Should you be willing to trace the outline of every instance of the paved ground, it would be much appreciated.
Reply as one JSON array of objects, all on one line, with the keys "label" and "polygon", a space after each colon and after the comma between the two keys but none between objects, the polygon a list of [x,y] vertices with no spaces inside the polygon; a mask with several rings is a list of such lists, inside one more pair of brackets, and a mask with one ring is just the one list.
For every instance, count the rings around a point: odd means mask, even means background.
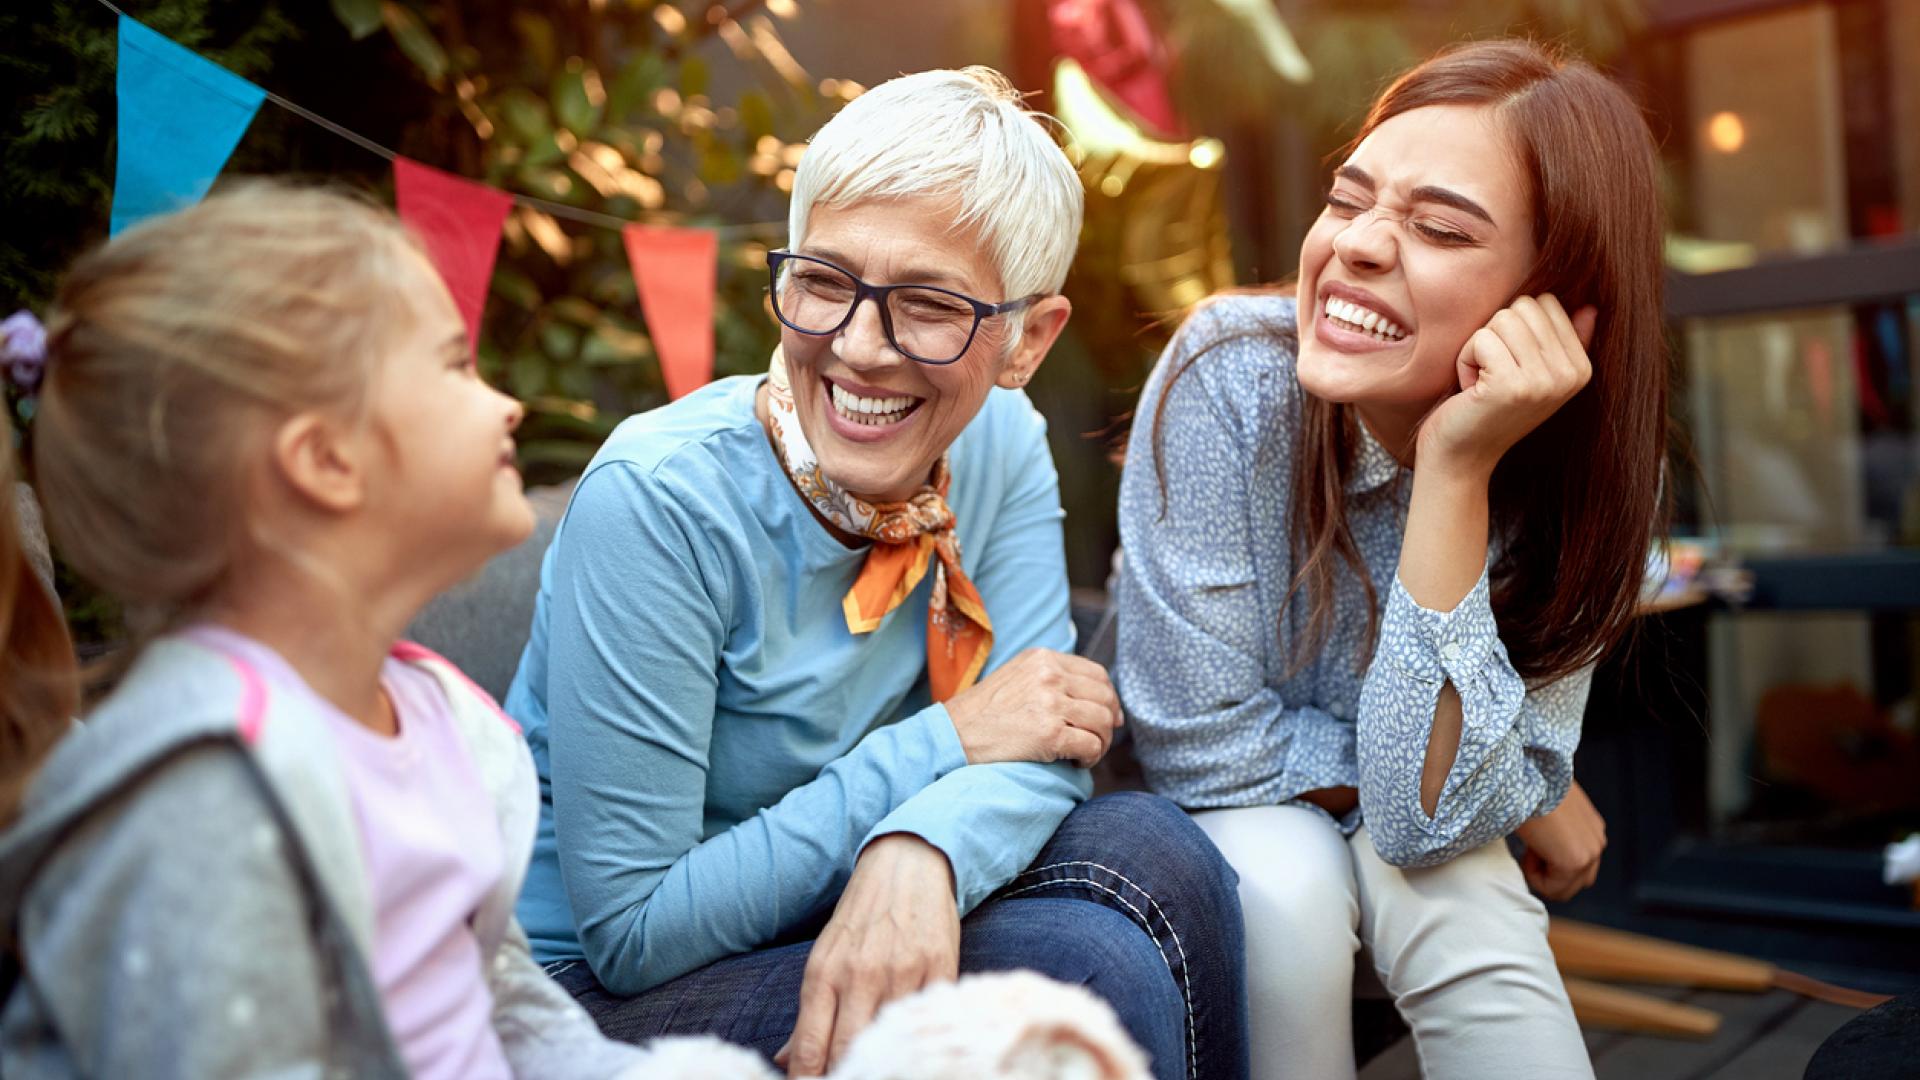
[{"label": "paved ground", "polygon": [[[1645,991],[1720,1012],[1724,1018],[1718,1034],[1707,1040],[1681,1040],[1589,1030],[1587,1038],[1598,1080],[1800,1080],[1814,1051],[1829,1034],[1857,1014],[1855,1010],[1813,1001],[1781,991],[1755,995],[1649,987]],[[1403,1039],[1363,1068],[1359,1080],[1416,1080],[1419,1074],[1411,1040]]]}]

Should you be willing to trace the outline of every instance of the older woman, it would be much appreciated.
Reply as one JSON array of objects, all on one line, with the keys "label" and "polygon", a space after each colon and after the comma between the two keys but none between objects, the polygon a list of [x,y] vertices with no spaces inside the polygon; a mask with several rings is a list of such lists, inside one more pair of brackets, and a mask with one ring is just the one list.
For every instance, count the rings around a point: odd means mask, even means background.
[{"label": "older woman", "polygon": [[886,1000],[963,971],[1026,967],[1089,986],[1111,1003],[1163,1078],[1244,1074],[1243,950],[1234,876],[1200,832],[1167,801],[1137,795],[1082,802],[1121,713],[1103,670],[1072,655],[1057,480],[1040,418],[1022,391],[1070,315],[1060,289],[1080,230],[1081,192],[1069,162],[997,73],[974,69],[904,76],[856,100],[818,133],[799,168],[791,210],[791,249],[768,257],[782,344],[768,377],[728,379],[621,426],[586,470],[546,559],[531,639],[507,702],[532,744],[547,803],[520,914],[540,958],[614,1036],[707,1032],[762,1050],[799,1075],[819,1074]]}]

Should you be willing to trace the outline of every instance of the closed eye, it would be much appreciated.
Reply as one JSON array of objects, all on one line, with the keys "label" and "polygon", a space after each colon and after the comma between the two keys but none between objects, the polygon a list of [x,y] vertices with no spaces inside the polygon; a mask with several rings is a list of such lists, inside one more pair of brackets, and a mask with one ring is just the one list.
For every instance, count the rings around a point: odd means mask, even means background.
[{"label": "closed eye", "polygon": [[1455,246],[1473,243],[1473,238],[1466,234],[1453,230],[1437,227],[1424,223],[1415,223],[1414,227],[1425,237],[1437,243],[1450,246]]},{"label": "closed eye", "polygon": [[[1471,235],[1455,230],[1422,222],[1407,222],[1415,231],[1431,242],[1444,246],[1464,246],[1473,244],[1475,240]],[[1336,191],[1330,191],[1326,197],[1326,204],[1335,213],[1348,218],[1367,212],[1367,208]]]},{"label": "closed eye", "polygon": [[1326,198],[1327,205],[1336,212],[1349,216],[1358,214],[1364,211],[1363,207],[1335,193],[1330,192]]}]

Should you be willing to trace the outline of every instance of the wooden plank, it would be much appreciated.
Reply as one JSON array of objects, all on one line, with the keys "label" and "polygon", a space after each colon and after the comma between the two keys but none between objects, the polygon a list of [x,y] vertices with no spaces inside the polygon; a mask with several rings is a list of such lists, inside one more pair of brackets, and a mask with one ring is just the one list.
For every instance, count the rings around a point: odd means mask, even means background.
[{"label": "wooden plank", "polygon": [[1567,977],[1564,982],[1574,1015],[1584,1027],[1609,1029],[1679,1038],[1708,1039],[1720,1028],[1721,1017],[1713,1011],[1586,979]]},{"label": "wooden plank", "polygon": [[[1591,1059],[1595,1064],[1596,1069],[1600,1068],[1600,1062],[1619,1048],[1651,1037],[1632,1033],[1596,1028],[1582,1027]],[[1679,1002],[1686,998],[1691,991],[1685,987],[1662,985],[1648,985],[1640,988],[1649,996]]]},{"label": "wooden plank", "polygon": [[1604,980],[1650,982],[1762,993],[1773,985],[1774,971],[1772,965],[1731,954],[1702,949],[1565,918],[1551,919],[1547,938],[1563,976]]}]

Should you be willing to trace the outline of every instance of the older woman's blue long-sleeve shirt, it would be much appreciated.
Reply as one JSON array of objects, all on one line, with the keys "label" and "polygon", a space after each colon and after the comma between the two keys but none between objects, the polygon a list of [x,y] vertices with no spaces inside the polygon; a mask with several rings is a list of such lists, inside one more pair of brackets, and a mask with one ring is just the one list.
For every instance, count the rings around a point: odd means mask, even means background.
[{"label": "older woman's blue long-sleeve shirt", "polygon": [[[670,406],[625,421],[587,468],[544,561],[531,636],[505,706],[525,727],[541,780],[544,811],[519,915],[541,962],[584,958],[609,990],[631,995],[720,958],[757,948],[831,909],[867,840],[894,831],[918,835],[949,856],[963,913],[1022,870],[1091,786],[1087,773],[1065,765],[969,764],[945,707],[930,702],[925,672],[927,607],[932,575],[871,634],[849,633],[840,604],[866,554],[833,540],[790,485],[753,410],[758,378],[722,380]],[[1028,647],[1073,648],[1057,480],[1042,419],[1022,393],[996,389],[951,448],[951,497],[965,567],[982,595],[996,634],[988,672]]]},{"label": "older woman's blue long-sleeve shirt", "polygon": [[[1496,838],[1557,805],[1567,791],[1590,679],[1587,669],[1546,686],[1529,687],[1511,666],[1491,610],[1486,577],[1449,613],[1421,608],[1396,576],[1412,476],[1367,434],[1344,498],[1348,522],[1383,606],[1377,647],[1361,654],[1370,607],[1359,581],[1342,566],[1336,589],[1333,630],[1320,654],[1289,676],[1293,645],[1306,631],[1305,603],[1285,601],[1297,567],[1290,539],[1295,437],[1302,397],[1291,351],[1276,344],[1269,332],[1295,326],[1292,298],[1242,296],[1217,300],[1194,314],[1145,385],[1135,415],[1121,490],[1119,522],[1124,555],[1115,588],[1120,611],[1116,679],[1150,786],[1189,808],[1279,805],[1320,787],[1358,787],[1360,805],[1340,823],[1349,832],[1364,820],[1382,858],[1402,867],[1437,864]],[[1419,802],[1422,768],[1439,691],[1451,680],[1464,707],[1462,742],[1430,819]],[[1203,355],[1166,391],[1170,373],[1211,345]]]}]

